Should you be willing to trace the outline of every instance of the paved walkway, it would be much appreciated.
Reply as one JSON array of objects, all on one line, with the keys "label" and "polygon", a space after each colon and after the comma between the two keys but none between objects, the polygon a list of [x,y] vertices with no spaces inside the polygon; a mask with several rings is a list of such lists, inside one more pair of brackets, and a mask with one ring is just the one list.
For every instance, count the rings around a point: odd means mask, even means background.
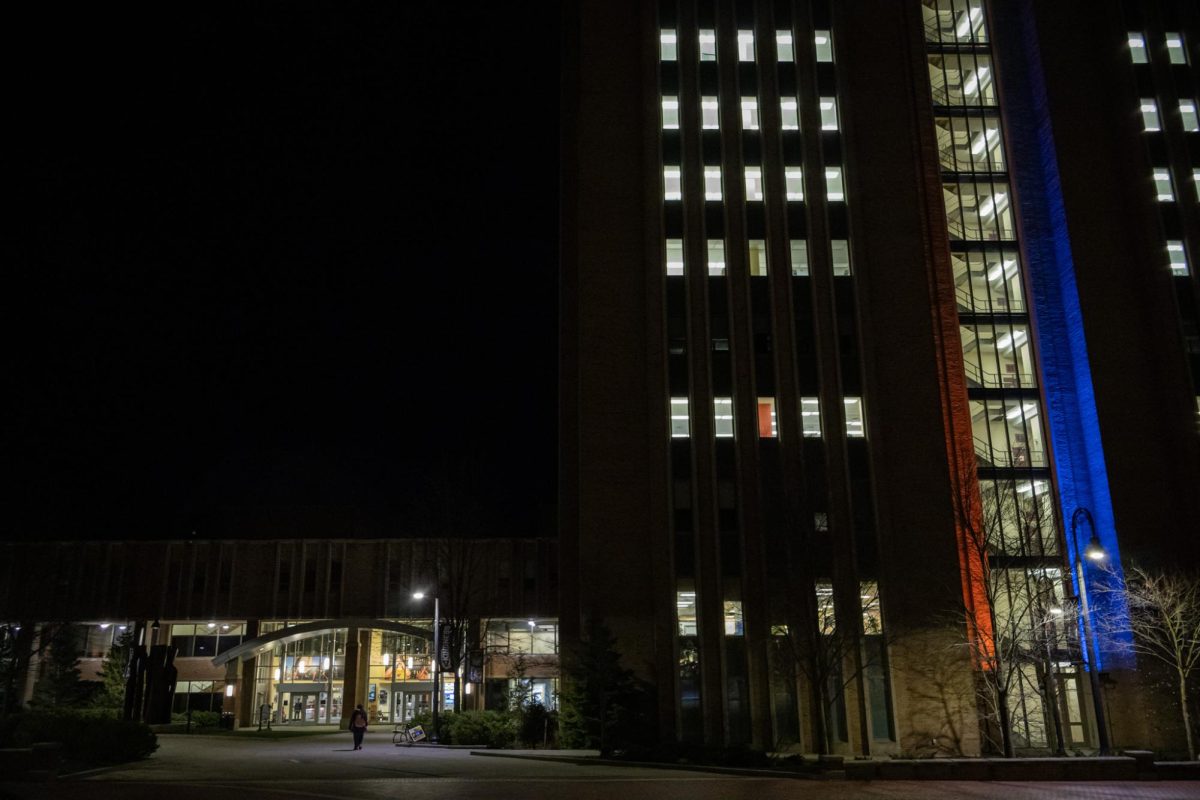
[{"label": "paved walkway", "polygon": [[222,796],[242,798],[328,798],[420,800],[480,800],[574,798],[581,800],[810,800],[846,800],[880,798],[907,800],[938,800],[990,798],[1009,800],[1195,800],[1200,797],[1200,783],[999,783],[878,781],[869,783],[730,776],[679,770],[566,764],[520,759],[472,756],[469,750],[392,746],[388,733],[369,734],[364,751],[352,751],[349,733],[316,735],[273,741],[236,736],[161,736],[161,750],[151,759],[50,786],[0,784],[0,798],[62,798],[66,800],[151,800],[198,800]]}]

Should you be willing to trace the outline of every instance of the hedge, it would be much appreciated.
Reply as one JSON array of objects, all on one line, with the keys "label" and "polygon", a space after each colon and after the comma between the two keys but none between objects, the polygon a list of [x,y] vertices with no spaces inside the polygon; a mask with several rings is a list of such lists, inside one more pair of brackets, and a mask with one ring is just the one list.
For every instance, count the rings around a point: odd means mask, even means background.
[{"label": "hedge", "polygon": [[158,748],[157,737],[145,723],[121,720],[92,713],[56,709],[52,710],[29,710],[10,715],[0,731],[0,747],[26,747],[39,742],[61,742],[64,757],[71,760],[92,763],[118,763],[148,758]]}]

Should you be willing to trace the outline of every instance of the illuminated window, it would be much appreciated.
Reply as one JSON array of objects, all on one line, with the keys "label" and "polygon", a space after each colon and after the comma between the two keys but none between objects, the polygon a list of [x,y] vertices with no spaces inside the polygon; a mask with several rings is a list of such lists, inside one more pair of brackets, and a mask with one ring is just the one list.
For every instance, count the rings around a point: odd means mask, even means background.
[{"label": "illuminated window", "polygon": [[792,35],[790,31],[777,31],[776,35],[777,45],[777,60],[781,62],[790,62],[794,61],[794,52]]},{"label": "illuminated window", "polygon": [[1171,240],[1167,242],[1167,249],[1170,269],[1174,275],[1181,276],[1185,276],[1189,274],[1189,270],[1183,242],[1176,240]]},{"label": "illuminated window", "polygon": [[712,276],[724,276],[726,268],[724,243],[723,240],[717,239],[707,240],[707,260],[708,274]]},{"label": "illuminated window", "polygon": [[1008,468],[1017,467],[1042,467],[1046,465],[1046,453],[1039,416],[1039,403],[1033,399],[970,399],[969,404],[972,421],[975,452],[981,466]]},{"label": "illuminated window", "polygon": [[816,62],[833,62],[833,50],[832,39],[830,31],[824,30],[816,30],[814,38]]},{"label": "illuminated window", "polygon": [[664,97],[662,100],[662,125],[664,130],[673,130],[679,128],[679,102],[677,97]]},{"label": "illuminated window", "polygon": [[821,438],[821,429],[819,399],[815,397],[801,397],[802,432],[804,437],[813,438]]},{"label": "illuminated window", "polygon": [[723,605],[724,633],[728,636],[742,636],[744,632],[742,602],[739,600],[724,600]]},{"label": "illuminated window", "polygon": [[831,202],[842,202],[845,200],[843,180],[841,167],[825,167],[826,194],[827,200]]},{"label": "illuminated window", "polygon": [[781,100],[781,125],[783,130],[799,130],[798,104],[796,100],[785,98]]},{"label": "illuminated window", "polygon": [[757,130],[759,127],[758,104],[756,98],[741,98],[742,124],[744,130]]},{"label": "illuminated window", "polygon": [[666,239],[665,265],[666,275],[684,275],[683,242],[679,239]]},{"label": "illuminated window", "polygon": [[839,126],[835,97],[820,97],[819,102],[821,125],[822,130],[838,130]]},{"label": "illuminated window", "polygon": [[1156,168],[1153,172],[1153,177],[1157,199],[1161,202],[1171,202],[1175,200],[1170,174],[1168,170],[1164,168]]},{"label": "illuminated window", "polygon": [[982,9],[978,6],[973,6],[963,11],[955,28],[955,38],[960,41],[973,39],[977,31],[982,32],[983,22],[983,18]]},{"label": "illuminated window", "polygon": [[973,173],[1005,171],[1003,144],[998,118],[989,115],[980,117],[972,116],[940,116],[935,119],[935,130],[942,169],[949,171]]},{"label": "illuminated window", "polygon": [[991,66],[990,56],[984,53],[972,52],[929,53],[927,57],[933,100],[936,105],[955,106],[992,106],[996,104],[995,84]]},{"label": "illuminated window", "polygon": [[720,167],[704,167],[705,199],[712,201],[720,201],[722,197],[721,170]]},{"label": "illuminated window", "polygon": [[757,402],[758,430],[760,438],[776,438],[778,434],[775,404],[775,399],[771,397],[759,397]]},{"label": "illuminated window", "polygon": [[973,241],[996,240],[1010,240],[1015,238],[1015,221],[1010,202],[1007,184],[996,182],[978,182],[970,180],[963,180],[958,182],[943,184],[944,198],[949,232],[952,239]]},{"label": "illuminated window", "polygon": [[921,0],[926,41],[951,44],[987,42],[987,37],[984,14],[979,0]]},{"label": "illuminated window", "polygon": [[838,239],[831,240],[831,252],[832,272],[835,277],[851,275],[851,264],[848,240]]},{"label": "illuminated window", "polygon": [[831,636],[836,633],[837,625],[834,596],[831,583],[823,581],[815,584],[816,606],[819,635],[826,636]]},{"label": "illuminated window", "polygon": [[664,199],[668,201],[676,201],[681,200],[682,196],[681,189],[681,174],[680,167],[676,166],[664,166]]},{"label": "illuminated window", "polygon": [[733,404],[732,398],[726,397],[714,397],[714,433],[717,438],[732,438],[734,434],[734,427]]},{"label": "illuminated window", "polygon": [[737,34],[739,61],[744,62],[753,62],[755,59],[754,34],[752,30],[739,30]]},{"label": "illuminated window", "polygon": [[1169,60],[1171,64],[1187,64],[1186,51],[1184,47],[1182,34],[1169,32],[1165,35]]},{"label": "illuminated window", "polygon": [[809,276],[807,240],[801,239],[790,241],[791,273],[794,276]]},{"label": "illuminated window", "polygon": [[865,437],[865,430],[862,409],[862,402],[861,398],[855,397],[844,397],[846,436],[854,438],[860,438]]},{"label": "illuminated window", "polygon": [[1157,104],[1154,99],[1146,98],[1142,98],[1140,102],[1140,109],[1143,120],[1144,130],[1148,132],[1155,132],[1161,130]]},{"label": "illuminated window", "polygon": [[707,96],[701,98],[702,122],[702,128],[706,130],[712,130],[719,129],[719,118],[718,99],[714,96]]},{"label": "illuminated window", "polygon": [[1196,191],[1197,199],[1200,200],[1200,169],[1193,169],[1192,175],[1194,187]]},{"label": "illuminated window", "polygon": [[785,167],[785,181],[786,199],[790,201],[803,201],[804,197],[802,169],[798,167]]},{"label": "illuminated window", "polygon": [[1200,117],[1198,117],[1195,101],[1189,100],[1181,100],[1179,103],[1179,110],[1184,130],[1187,132],[1200,132]]},{"label": "illuminated window", "polygon": [[760,201],[764,200],[761,167],[757,166],[747,166],[745,169],[745,179],[746,199],[749,201]]},{"label": "illuminated window", "polygon": [[1128,33],[1128,44],[1132,63],[1137,64],[1144,64],[1148,63],[1148,54],[1144,37],[1141,33],[1133,32]]},{"label": "illuminated window", "polygon": [[669,31],[665,30],[660,32],[660,46],[661,60],[665,62],[670,61],[675,61],[677,58],[677,36],[675,31]]},{"label": "illuminated window", "polygon": [[671,438],[686,438],[690,435],[689,414],[689,402],[687,397],[671,397],[670,402],[671,426]]},{"label": "illuminated window", "polygon": [[678,631],[680,636],[695,636],[697,632],[697,604],[695,591],[677,591],[677,609]]},{"label": "illuminated window", "polygon": [[760,277],[768,275],[768,265],[766,247],[764,240],[749,240],[748,245],[749,256],[748,267],[748,271],[751,276]]},{"label": "illuminated window", "polygon": [[716,61],[716,38],[715,31],[703,29],[699,31],[699,39],[700,61]]}]

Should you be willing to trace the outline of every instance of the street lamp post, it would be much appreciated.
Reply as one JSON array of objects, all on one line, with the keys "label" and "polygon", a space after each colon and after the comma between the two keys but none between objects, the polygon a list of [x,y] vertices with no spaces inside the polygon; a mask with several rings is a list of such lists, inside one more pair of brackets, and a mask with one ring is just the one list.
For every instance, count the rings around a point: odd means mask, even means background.
[{"label": "street lamp post", "polygon": [[[1106,553],[1096,534],[1095,523],[1089,510],[1083,507],[1078,507],[1071,517],[1071,532],[1074,549],[1074,565],[1076,570],[1080,602],[1080,612],[1082,616],[1089,677],[1097,727],[1100,755],[1105,756],[1111,754],[1101,692],[1101,685],[1098,672],[1098,647],[1095,641],[1091,621],[1087,589],[1083,565],[1083,555],[1096,562],[1106,558]],[[1091,539],[1085,551],[1080,550],[1078,538],[1078,525],[1081,517],[1086,519],[1092,533]]]},{"label": "street lamp post", "polygon": [[[431,742],[437,743],[439,739],[438,735],[439,725],[439,708],[441,703],[440,658],[440,626],[439,599],[435,594],[434,601],[433,636],[433,658],[434,662],[431,721],[432,731],[430,737]],[[417,592],[413,594],[413,599],[422,600],[425,596],[425,592]]]}]

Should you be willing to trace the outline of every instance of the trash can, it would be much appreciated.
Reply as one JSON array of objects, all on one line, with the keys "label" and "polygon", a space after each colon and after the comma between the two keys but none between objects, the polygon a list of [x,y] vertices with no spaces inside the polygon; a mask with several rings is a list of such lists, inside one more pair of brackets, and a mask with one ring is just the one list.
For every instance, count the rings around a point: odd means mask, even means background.
[{"label": "trash can", "polygon": [[222,712],[219,723],[219,728],[226,730],[234,730],[234,712]]}]

